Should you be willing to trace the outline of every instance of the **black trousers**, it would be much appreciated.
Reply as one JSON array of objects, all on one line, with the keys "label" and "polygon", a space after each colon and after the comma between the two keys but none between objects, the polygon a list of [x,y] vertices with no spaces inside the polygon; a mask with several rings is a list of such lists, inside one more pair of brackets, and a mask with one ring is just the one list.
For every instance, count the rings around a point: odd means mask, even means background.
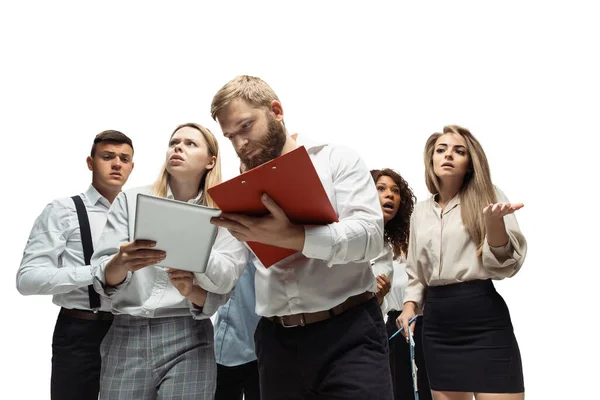
[{"label": "black trousers", "polygon": [[97,400],[99,392],[99,383],[101,363],[100,352],[100,345],[111,325],[112,321],[102,320],[85,320],[59,314],[54,331],[52,347],[51,400]]},{"label": "black trousers", "polygon": [[217,386],[215,396],[215,400],[249,400],[260,400],[259,380],[258,371],[258,364],[256,360],[248,363],[236,366],[230,367],[219,364],[217,364]]},{"label": "black trousers", "polygon": [[[414,398],[410,352],[410,347],[402,335],[400,334],[390,341],[390,367],[391,369],[395,400],[413,400]],[[421,400],[432,400],[427,371],[425,365],[422,344],[422,317],[419,317],[416,321],[413,335],[415,343],[415,360],[417,367],[417,379],[419,398]],[[397,331],[396,320],[400,313],[399,311],[389,311],[386,326],[389,337]]]},{"label": "black trousers", "polygon": [[300,327],[286,328],[266,318],[261,319],[255,333],[255,341],[258,360],[261,396],[262,400],[308,399],[381,400],[393,400],[389,360],[388,341],[381,311],[375,298],[364,303],[354,307],[341,314],[324,321]]}]

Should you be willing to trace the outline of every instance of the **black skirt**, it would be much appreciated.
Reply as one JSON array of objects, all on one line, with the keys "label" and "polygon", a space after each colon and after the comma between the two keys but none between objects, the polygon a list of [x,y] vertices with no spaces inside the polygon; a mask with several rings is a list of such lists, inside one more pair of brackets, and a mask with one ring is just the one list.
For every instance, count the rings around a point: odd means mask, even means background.
[{"label": "black skirt", "polygon": [[431,389],[437,391],[450,391],[484,393],[524,393],[524,387],[521,358],[507,306],[503,299],[496,291],[491,280],[476,280],[449,285],[428,287],[426,292],[423,321],[423,348]]}]

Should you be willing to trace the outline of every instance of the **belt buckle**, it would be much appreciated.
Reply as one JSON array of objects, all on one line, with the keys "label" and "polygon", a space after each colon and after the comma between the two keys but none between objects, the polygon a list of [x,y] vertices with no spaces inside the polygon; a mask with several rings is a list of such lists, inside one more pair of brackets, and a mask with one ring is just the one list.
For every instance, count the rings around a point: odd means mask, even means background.
[{"label": "belt buckle", "polygon": [[280,317],[280,319],[281,325],[285,328],[291,328],[300,326],[303,327],[306,325],[304,317],[304,314],[301,314],[300,319],[300,324],[288,325],[285,323],[284,318],[285,317]]}]

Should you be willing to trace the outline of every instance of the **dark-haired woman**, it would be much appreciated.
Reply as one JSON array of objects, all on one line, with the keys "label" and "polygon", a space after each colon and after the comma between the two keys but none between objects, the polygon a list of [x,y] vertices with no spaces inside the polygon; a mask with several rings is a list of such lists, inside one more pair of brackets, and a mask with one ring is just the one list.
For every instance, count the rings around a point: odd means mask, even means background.
[{"label": "dark-haired woman", "polygon": [[[371,172],[378,192],[384,219],[384,235],[385,243],[383,251],[372,263],[372,269],[378,280],[378,289],[381,288],[380,292],[386,292],[381,281],[385,275],[392,282],[390,292],[382,298],[382,312],[387,313],[387,321],[386,325],[388,337],[397,331],[396,321],[402,310],[404,292],[408,279],[405,269],[410,227],[410,220],[416,199],[412,191],[405,180],[398,173],[391,169],[371,170]],[[390,363],[395,399],[409,400],[414,398],[410,352],[409,344],[400,336],[396,336],[390,343]],[[418,369],[417,378],[420,400],[432,399],[421,346],[421,323],[418,319],[414,329],[415,351],[415,361]]]}]

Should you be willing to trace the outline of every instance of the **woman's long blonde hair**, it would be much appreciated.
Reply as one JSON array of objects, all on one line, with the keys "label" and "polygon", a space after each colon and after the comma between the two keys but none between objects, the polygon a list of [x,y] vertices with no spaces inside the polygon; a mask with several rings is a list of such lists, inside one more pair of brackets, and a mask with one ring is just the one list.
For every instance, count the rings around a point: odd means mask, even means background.
[{"label": "woman's long blonde hair", "polygon": [[[209,155],[216,158],[214,167],[206,172],[201,181],[198,190],[202,190],[202,195],[199,204],[210,207],[218,208],[208,193],[207,189],[222,182],[221,169],[221,162],[219,152],[218,143],[215,137],[210,130],[196,123],[186,123],[177,126],[170,136],[169,141],[177,131],[185,127],[190,127],[199,131],[203,136],[207,144]],[[161,172],[152,187],[152,194],[159,197],[166,197],[167,194],[170,175],[166,167],[166,160],[162,167]]]},{"label": "woman's long blonde hair", "polygon": [[465,128],[455,125],[444,126],[443,133],[434,133],[428,139],[425,146],[424,155],[426,182],[429,192],[434,195],[440,192],[440,186],[439,179],[435,174],[433,166],[433,156],[436,142],[441,135],[448,133],[455,133],[464,138],[469,156],[469,164],[459,193],[461,205],[461,218],[472,239],[478,245],[478,255],[481,255],[486,233],[483,215],[483,209],[491,203],[496,203],[496,194],[492,183],[489,165],[484,150],[476,138]]}]

